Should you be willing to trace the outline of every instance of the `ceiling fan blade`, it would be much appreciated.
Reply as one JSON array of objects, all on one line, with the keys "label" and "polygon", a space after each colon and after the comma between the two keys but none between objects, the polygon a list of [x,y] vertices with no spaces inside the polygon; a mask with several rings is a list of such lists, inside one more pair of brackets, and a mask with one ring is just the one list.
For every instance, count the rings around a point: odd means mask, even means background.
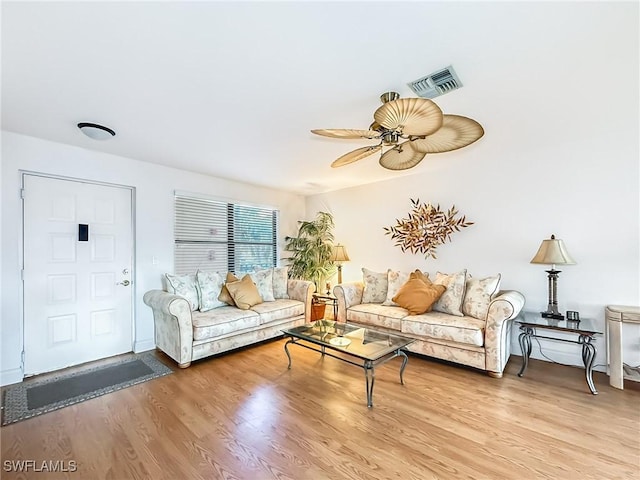
[{"label": "ceiling fan blade", "polygon": [[430,100],[422,98],[401,98],[386,103],[377,109],[374,115],[375,122],[387,129],[396,131],[405,135],[416,136],[423,136],[430,135],[437,131],[442,125],[442,121],[443,114],[441,110],[435,103]]},{"label": "ceiling fan blade", "polygon": [[340,157],[334,161],[331,165],[331,167],[335,168],[349,164],[364,158],[378,152],[382,149],[382,145],[376,145],[374,146],[362,147],[352,151]]},{"label": "ceiling fan blade", "polygon": [[427,154],[423,152],[418,152],[411,147],[407,141],[390,149],[382,155],[379,161],[380,165],[385,168],[391,170],[404,170],[412,168],[420,163]]},{"label": "ceiling fan blade", "polygon": [[413,149],[418,152],[431,153],[441,153],[455,150],[467,146],[481,138],[485,134],[482,126],[476,121],[466,117],[455,115],[444,115],[442,127],[434,133],[423,139],[414,140],[410,142]]},{"label": "ceiling fan blade", "polygon": [[380,133],[376,131],[372,130],[344,129],[315,129],[310,131],[318,135],[335,138],[355,139],[362,138],[374,139],[379,137]]}]

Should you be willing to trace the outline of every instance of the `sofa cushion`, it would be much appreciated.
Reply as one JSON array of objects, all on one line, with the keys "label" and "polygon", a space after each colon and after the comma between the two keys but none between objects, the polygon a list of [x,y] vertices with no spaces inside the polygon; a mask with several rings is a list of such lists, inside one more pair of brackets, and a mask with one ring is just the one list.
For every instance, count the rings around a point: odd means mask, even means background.
[{"label": "sofa cushion", "polygon": [[186,275],[174,275],[166,273],[165,276],[167,283],[167,292],[179,295],[185,298],[189,302],[191,311],[197,310],[200,306],[198,292],[196,284],[197,282],[196,275],[192,274]]},{"label": "sofa cushion", "polygon": [[499,290],[501,275],[497,275],[480,279],[481,278],[470,278],[467,280],[464,300],[463,305],[463,314],[479,319],[486,320],[488,312],[489,305],[492,299]]},{"label": "sofa cushion", "polygon": [[275,299],[289,299],[288,290],[288,267],[277,267],[273,269],[273,295]]},{"label": "sofa cushion", "polygon": [[463,316],[462,308],[464,297],[466,282],[466,269],[452,274],[446,274],[439,272],[436,273],[436,277],[433,283],[446,286],[446,291],[434,305],[432,310],[457,316]]},{"label": "sofa cushion", "polygon": [[427,283],[416,276],[413,272],[410,278],[400,289],[396,296],[393,297],[393,301],[400,306],[408,310],[409,315],[416,315],[424,313],[431,310],[433,305],[442,295],[446,289],[443,285],[432,284],[431,282]]},{"label": "sofa cushion", "polygon": [[220,337],[238,331],[251,328],[257,328],[260,324],[260,318],[258,314],[251,310],[242,310],[238,308],[230,306],[224,306],[205,312],[196,312],[192,313],[193,334],[194,341],[203,340]]},{"label": "sofa cushion", "polygon": [[468,316],[462,317],[455,316],[439,312],[432,311],[421,315],[411,316],[405,317],[402,321],[401,328],[401,332],[407,334],[423,336],[436,339],[447,340],[482,347],[483,346],[485,321],[476,319]]},{"label": "sofa cushion", "polygon": [[226,283],[234,282],[239,280],[235,275],[228,271],[226,275],[225,283],[222,287],[218,300],[232,306],[236,306],[236,305],[227,287],[226,288]]},{"label": "sofa cushion", "polygon": [[226,285],[238,309],[246,310],[257,304],[262,303],[262,299],[257,288],[249,274],[246,274],[240,281],[227,283]]},{"label": "sofa cushion", "polygon": [[273,293],[273,269],[267,269],[248,273],[250,276],[257,288],[262,300],[266,302],[275,300]]},{"label": "sofa cushion", "polygon": [[196,273],[197,284],[200,296],[200,310],[204,312],[216,308],[227,305],[226,303],[218,299],[224,284],[224,277],[221,273],[215,272],[206,272],[198,270]]},{"label": "sofa cushion", "polygon": [[284,299],[279,299],[269,302],[265,302],[252,306],[250,309],[260,315],[260,323],[261,325],[275,321],[298,316],[305,314],[305,307],[304,303],[296,300]]},{"label": "sofa cushion", "polygon": [[385,299],[382,305],[398,305],[393,299],[402,287],[409,279],[411,272],[404,272],[388,270],[388,275],[387,279],[388,283],[387,290],[387,294]]},{"label": "sofa cushion", "polygon": [[375,272],[362,267],[364,288],[362,302],[363,304],[376,303],[380,304],[384,302],[386,298],[388,286],[388,272]]},{"label": "sofa cushion", "polygon": [[351,321],[360,324],[376,326],[380,326],[398,331],[400,331],[402,318],[408,315],[408,311],[402,307],[396,306],[387,306],[376,304],[360,304],[351,306],[347,311],[347,321]]}]

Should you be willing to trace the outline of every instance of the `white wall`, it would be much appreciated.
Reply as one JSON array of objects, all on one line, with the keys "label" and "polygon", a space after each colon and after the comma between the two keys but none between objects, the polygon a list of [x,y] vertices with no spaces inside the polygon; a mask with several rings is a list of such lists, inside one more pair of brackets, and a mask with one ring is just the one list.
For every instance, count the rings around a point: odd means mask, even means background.
[{"label": "white wall", "polygon": [[[234,182],[47,141],[2,131],[2,165],[0,176],[2,188],[1,230],[2,234],[1,277],[1,327],[0,381],[2,385],[22,380],[21,355],[23,340],[20,269],[21,265],[21,202],[19,196],[21,181],[20,170],[133,186],[136,190],[135,350],[143,351],[154,347],[152,313],[142,300],[143,294],[150,289],[161,288],[161,275],[173,269],[173,191],[178,190],[193,192],[275,207],[280,210],[280,241],[287,235],[293,235],[297,230],[297,221],[305,217],[304,197],[292,194]],[[152,257],[157,257],[158,265],[152,265]]]},{"label": "white wall", "polygon": [[[526,311],[543,311],[547,304],[547,266],[529,264],[542,240],[554,234],[563,240],[578,265],[560,267],[558,294],[560,311],[577,310],[584,317],[592,318],[604,330],[604,309],[607,304],[640,305],[639,97],[637,41],[591,52],[589,64],[575,63],[567,84],[574,87],[551,91],[541,82],[541,92],[507,92],[499,101],[496,112],[487,112],[482,122],[487,134],[476,143],[458,151],[429,156],[408,176],[359,187],[308,197],[306,204],[307,216],[321,209],[333,213],[336,223],[336,241],[345,244],[352,260],[343,266],[343,281],[360,280],[362,266],[375,270],[421,268],[431,273],[456,271],[465,267],[474,277],[502,273],[502,289],[517,289],[526,296]],[[452,235],[452,242],[439,247],[437,260],[402,252],[382,230],[406,216],[411,207],[410,200],[416,198],[449,207],[454,204],[474,225]],[[597,99],[586,96],[584,83],[595,65],[602,69],[605,65],[623,79],[620,87]],[[542,341],[544,352],[556,361],[581,365],[579,348],[574,345]],[[624,332],[625,363],[640,365],[640,329],[629,325]],[[514,109],[529,111],[529,125],[514,124],[510,131],[494,131],[491,119],[493,115],[510,115]],[[605,339],[599,337],[596,364],[606,364]],[[376,158],[370,157],[362,161],[377,162]],[[345,152],[355,146],[345,144]],[[521,351],[514,341],[515,353]]]}]

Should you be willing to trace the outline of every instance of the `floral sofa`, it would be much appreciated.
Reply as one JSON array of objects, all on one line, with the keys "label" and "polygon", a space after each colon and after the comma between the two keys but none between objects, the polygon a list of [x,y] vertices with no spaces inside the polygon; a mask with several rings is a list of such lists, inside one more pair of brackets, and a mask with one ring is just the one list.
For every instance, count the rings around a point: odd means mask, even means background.
[{"label": "floral sofa", "polygon": [[281,330],[309,322],[312,295],[315,290],[314,284],[308,281],[288,279],[286,267],[263,270],[246,274],[240,279],[229,273],[224,274],[199,271],[192,275],[165,275],[165,290],[152,290],[145,293],[144,302],[153,310],[156,347],[164,352],[183,368],[189,367],[192,361],[282,335]]},{"label": "floral sofa", "polygon": [[[426,273],[392,271],[376,272],[363,268],[363,281],[336,285],[333,291],[338,303],[338,321],[369,326],[407,336],[417,340],[408,346],[409,351],[469,366],[486,371],[489,375],[497,378],[501,377],[510,355],[512,321],[520,312],[525,302],[524,296],[515,290],[500,291],[500,275],[484,278],[474,278],[464,270],[450,274],[437,273],[433,282]],[[410,285],[421,285],[417,291],[409,289]],[[415,309],[416,298],[421,308]],[[416,277],[428,285],[417,282]]]}]

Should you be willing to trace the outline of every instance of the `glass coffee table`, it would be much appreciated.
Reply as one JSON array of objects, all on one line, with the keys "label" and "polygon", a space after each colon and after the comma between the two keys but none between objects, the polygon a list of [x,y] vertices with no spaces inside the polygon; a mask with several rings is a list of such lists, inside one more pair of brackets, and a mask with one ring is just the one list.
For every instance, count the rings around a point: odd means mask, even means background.
[{"label": "glass coffee table", "polygon": [[404,384],[403,373],[408,361],[408,357],[403,349],[416,340],[410,338],[379,331],[371,328],[345,323],[323,320],[319,320],[314,323],[283,330],[284,335],[290,337],[283,347],[288,358],[288,366],[290,370],[292,362],[288,347],[291,343],[297,345],[363,368],[365,373],[367,398],[367,407],[373,407],[373,392],[375,376],[375,367],[383,364],[397,357],[402,357],[402,363],[400,369],[400,383]]}]

